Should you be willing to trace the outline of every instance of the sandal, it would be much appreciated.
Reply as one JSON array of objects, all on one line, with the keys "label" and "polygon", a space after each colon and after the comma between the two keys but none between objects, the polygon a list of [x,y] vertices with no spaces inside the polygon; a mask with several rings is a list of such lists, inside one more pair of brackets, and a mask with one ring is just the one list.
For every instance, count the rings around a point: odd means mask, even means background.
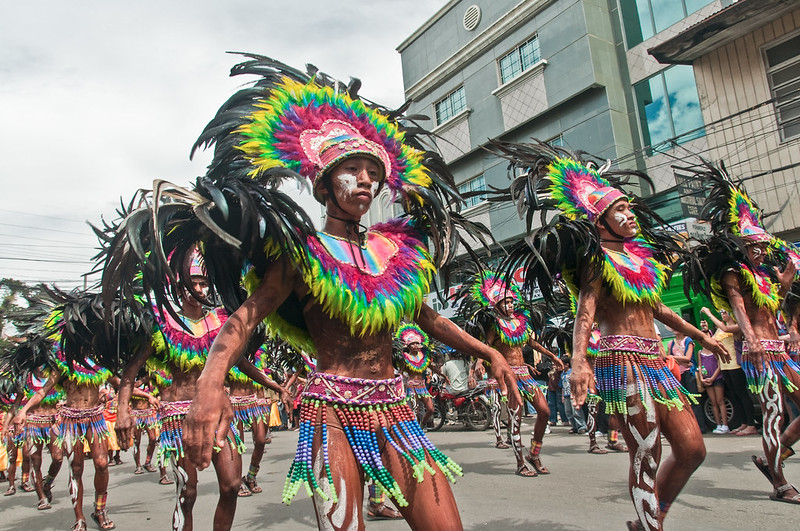
[{"label": "sandal", "polygon": [[378,504],[374,504],[370,503],[368,509],[367,518],[371,520],[400,519],[404,517],[398,511],[382,503]]},{"label": "sandal", "polygon": [[542,466],[541,460],[539,456],[534,457],[529,454],[525,458],[534,468],[537,473],[544,475],[550,474],[550,471],[543,464]]},{"label": "sandal", "polygon": [[50,504],[46,498],[41,498],[38,503],[37,506],[37,510],[47,510],[52,508],[51,504]]},{"label": "sandal", "polygon": [[71,531],[87,531],[87,528],[86,521],[83,519],[76,521],[74,525],[72,526]]},{"label": "sandal", "polygon": [[607,449],[617,452],[628,452],[628,450],[627,446],[618,442],[614,442],[616,443],[608,443],[606,446]]},{"label": "sandal", "polygon": [[537,471],[532,470],[525,465],[523,465],[515,471],[515,475],[523,477],[537,477],[538,475]]},{"label": "sandal", "polygon": [[768,480],[772,485],[773,481],[773,478],[770,470],[768,464],[764,462],[762,458],[752,454],[751,459],[756,467]]},{"label": "sandal", "polygon": [[117,456],[114,457],[114,461],[115,465],[122,465],[123,463],[123,462],[118,454]]},{"label": "sandal", "polygon": [[139,466],[137,466],[134,471],[133,474],[138,475],[144,474],[144,470],[143,467]]},{"label": "sandal", "polygon": [[243,483],[250,492],[255,494],[263,492],[263,490],[257,483],[256,478],[250,478],[246,476],[242,477]]},{"label": "sandal", "polygon": [[[106,510],[91,513],[91,517],[95,522],[101,530],[108,530],[115,529],[115,523],[109,519]],[[102,517],[102,522],[100,521]]]},{"label": "sandal", "polygon": [[243,482],[241,482],[239,490],[237,496],[240,497],[248,497],[252,496],[252,492],[248,489],[247,485]]},{"label": "sandal", "polygon": [[158,482],[161,485],[170,485],[174,483],[167,475],[168,474],[163,474],[165,475],[162,475]]},{"label": "sandal", "polygon": [[599,447],[599,445],[595,444],[590,447],[587,451],[588,453],[597,454],[605,454],[609,453],[609,451],[605,449]]},{"label": "sandal", "polygon": [[627,521],[626,524],[628,531],[645,531],[645,529],[643,525],[640,521],[636,520],[638,521]]},{"label": "sandal", "polygon": [[145,463],[144,467],[143,467],[145,471],[152,473],[157,472],[157,469],[150,463]]},{"label": "sandal", "polygon": [[506,449],[510,448],[510,445],[507,443],[503,441],[497,441],[495,445],[496,448],[501,449]]},{"label": "sandal", "polygon": [[27,482],[23,482],[20,487],[23,492],[32,492],[36,489],[28,483]]},{"label": "sandal", "polygon": [[785,493],[791,490],[797,490],[791,483],[787,483],[783,485],[778,487],[774,491],[770,496],[770,500],[786,503],[796,504],[800,504],[800,493],[796,494],[790,498],[784,498]]},{"label": "sandal", "polygon": [[4,494],[4,496],[11,496],[16,494],[16,488],[13,484],[9,486],[7,490]]}]

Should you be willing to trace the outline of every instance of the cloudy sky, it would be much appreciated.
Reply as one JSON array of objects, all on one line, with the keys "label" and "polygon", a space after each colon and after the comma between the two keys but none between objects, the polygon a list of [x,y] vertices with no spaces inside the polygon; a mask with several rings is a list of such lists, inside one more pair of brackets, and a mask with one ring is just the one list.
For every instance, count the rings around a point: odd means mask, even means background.
[{"label": "cloudy sky", "polygon": [[[245,81],[228,77],[229,68],[238,60],[225,51],[246,51],[264,54],[300,68],[308,61],[344,81],[352,75],[363,79],[362,96],[395,107],[403,102],[402,79],[398,45],[445,4],[445,0],[378,0],[344,3],[321,0],[282,1],[262,0],[192,0],[117,2],[90,0],[39,0],[35,2],[3,2],[0,6],[0,174],[3,190],[0,196],[0,278],[11,277],[30,282],[55,282],[65,290],[83,284],[81,275],[89,270],[96,243],[86,221],[98,223],[103,215],[111,221],[121,196],[127,200],[138,188],[150,188],[154,178],[185,185],[203,172],[211,153],[202,154],[189,161],[189,149],[201,130],[222,102]],[[302,203],[314,209],[314,202],[306,200]]]}]

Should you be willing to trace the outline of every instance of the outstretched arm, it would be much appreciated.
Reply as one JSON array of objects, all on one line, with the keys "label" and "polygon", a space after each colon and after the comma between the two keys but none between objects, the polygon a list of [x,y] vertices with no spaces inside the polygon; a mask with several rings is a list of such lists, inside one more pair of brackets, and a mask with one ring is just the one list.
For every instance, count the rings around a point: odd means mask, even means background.
[{"label": "outstretched arm", "polygon": [[552,360],[555,367],[559,370],[563,370],[564,368],[563,362],[561,360],[558,356],[542,345],[537,341],[533,339],[528,340],[528,345],[532,347],[536,351],[548,357]]},{"label": "outstretched arm", "polygon": [[212,344],[205,367],[197,382],[195,396],[184,423],[184,441],[187,457],[201,471],[210,465],[213,447],[223,447],[228,428],[233,418],[232,408],[224,390],[225,377],[232,366],[238,361],[257,325],[289,296],[293,288],[294,280],[291,268],[280,263],[274,265],[268,270],[259,286],[248,298],[228,319]]},{"label": "outstretched arm", "polygon": [[[674,330],[680,331],[694,340],[698,342],[706,349],[714,353],[722,360],[726,362],[730,361],[730,355],[719,342],[687,322],[661,302],[653,309],[654,317]],[[693,353],[693,346],[686,352],[690,364]]]},{"label": "outstretched arm", "polygon": [[420,327],[432,337],[455,349],[473,356],[484,359],[490,362],[492,375],[497,380],[503,396],[509,396],[511,407],[523,404],[516,385],[516,378],[504,357],[498,352],[465,332],[451,321],[439,314],[424,303],[416,321]]},{"label": "outstretched arm", "polygon": [[736,324],[728,325],[721,321],[711,312],[709,308],[703,307],[700,311],[706,315],[714,324],[718,329],[722,330],[727,333],[735,334],[740,332],[740,327]]}]

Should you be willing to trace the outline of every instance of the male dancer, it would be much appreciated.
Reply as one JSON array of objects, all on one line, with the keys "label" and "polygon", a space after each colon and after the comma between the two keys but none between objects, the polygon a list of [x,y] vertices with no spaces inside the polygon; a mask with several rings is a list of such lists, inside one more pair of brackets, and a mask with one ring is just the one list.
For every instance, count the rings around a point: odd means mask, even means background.
[{"label": "male dancer", "polygon": [[108,370],[98,365],[88,356],[85,360],[85,366],[68,363],[61,350],[58,337],[54,345],[56,366],[44,386],[37,391],[15,417],[15,425],[22,426],[29,410],[38,406],[57,384],[64,389],[66,399],[59,411],[58,444],[62,444],[70,465],[70,492],[76,519],[72,531],[86,531],[86,521],[82,507],[83,495],[84,443],[89,444],[89,451],[95,467],[94,481],[95,493],[95,504],[91,517],[101,529],[115,529],[114,522],[108,518],[106,507],[108,480],[108,454],[107,445],[108,431],[103,414],[104,406],[100,399],[100,386],[113,377]]},{"label": "male dancer", "polygon": [[[42,510],[50,509],[52,500],[52,484],[62,465],[63,455],[61,444],[57,444],[58,434],[57,429],[58,405],[65,397],[63,389],[55,385],[52,390],[43,398],[39,405],[28,412],[25,425],[25,438],[30,448],[31,464],[33,470],[34,486],[39,497],[37,509]],[[25,392],[29,399],[45,385],[51,371],[45,366],[41,366],[29,374]],[[42,456],[44,445],[49,449],[51,461],[46,477],[42,477],[41,470]]]},{"label": "male dancer", "polygon": [[[526,456],[521,439],[522,406],[515,408],[508,407],[508,434],[517,462],[516,475],[533,478],[539,474],[550,474],[549,470],[541,464],[540,452],[550,412],[546,398],[538,385],[530,374],[522,353],[523,347],[527,345],[551,359],[556,369],[563,369],[563,363],[555,354],[543,347],[535,340],[530,313],[525,310],[516,310],[515,305],[521,302],[520,292],[515,284],[507,282],[505,278],[492,271],[482,271],[464,284],[468,288],[460,293],[468,299],[460,302],[459,313],[469,321],[487,321],[482,326],[486,344],[498,351],[509,364],[514,372],[521,395],[533,404],[537,414],[530,451]],[[498,448],[504,446],[499,434],[499,415],[492,414]],[[534,467],[532,471],[526,466],[526,460]]]},{"label": "male dancer", "polygon": [[[142,349],[123,371],[119,400],[120,405],[117,426],[120,443],[126,449],[134,425],[128,411],[135,376],[152,355],[151,367],[161,366],[171,377],[170,386],[160,389],[160,418],[161,426],[159,459],[160,465],[170,461],[176,478],[177,496],[172,523],[174,529],[192,530],[193,526],[192,510],[197,497],[198,470],[186,460],[184,445],[184,419],[194,397],[198,379],[205,364],[209,349],[227,318],[225,311],[221,308],[207,309],[200,300],[207,300],[209,286],[202,255],[192,248],[186,258],[191,293],[180,285],[180,308],[177,321],[168,311],[161,312],[153,307],[157,330],[153,338],[155,353],[150,345]],[[214,517],[214,529],[230,529],[234,518],[238,492],[242,483],[242,463],[241,454],[244,449],[240,434],[232,423],[219,432],[221,450],[214,453],[214,462],[219,488],[219,497]],[[260,383],[285,395],[286,391],[244,359],[239,367]]]},{"label": "male dancer", "polygon": [[[721,163],[716,167],[706,163],[698,175],[714,184],[702,213],[712,224],[713,237],[708,242],[709,258],[706,262],[706,273],[711,276],[710,293],[716,306],[732,313],[744,338],[742,346],[742,365],[750,391],[758,395],[763,415],[762,441],[767,460],[753,456],[754,463],[771,482],[773,489],[770,500],[800,504],[800,492],[784,478],[781,461],[793,453],[790,445],[800,437],[800,417],[791,422],[782,437],[783,395],[789,396],[796,404],[800,404],[800,367],[787,355],[784,341],[778,338],[776,315],[795,278],[796,262],[800,262],[798,252],[763,229],[759,208],[750,200],[743,188],[733,183]],[[784,268],[768,267],[768,259]]]},{"label": "male dancer", "polygon": [[[362,499],[365,474],[389,492],[412,528],[461,529],[461,522],[447,479],[461,470],[431,445],[404,401],[401,379],[393,376],[391,337],[404,315],[413,318],[427,334],[456,348],[493,361],[493,370],[503,386],[514,379],[504,358],[437,314],[422,301],[435,268],[418,230],[432,230],[431,246],[449,255],[451,242],[439,238],[444,235],[458,237],[448,212],[440,207],[448,199],[446,187],[438,187],[423,161],[444,170],[441,160],[411,144],[413,130],[401,132],[395,122],[355,97],[357,83],[348,88],[322,74],[306,75],[267,58],[253,57],[234,71],[264,73],[257,90],[249,88],[222,109],[199,142],[218,144],[208,177],[215,180],[215,188],[244,198],[269,196],[257,202],[257,210],[232,214],[252,216],[227,226],[243,246],[212,256],[219,263],[242,253],[256,266],[244,281],[252,294],[229,318],[212,347],[202,376],[197,380],[196,397],[185,423],[186,455],[201,468],[207,467],[233,416],[223,389],[225,375],[241,354],[258,323],[267,318],[268,325],[294,346],[316,356],[317,368],[304,389],[298,450],[283,496],[288,503],[303,483],[313,492],[319,528],[354,528],[362,525]],[[297,212],[279,192],[247,183],[272,168],[281,169],[276,175],[289,176],[292,168],[311,181],[317,199],[326,206],[327,216],[323,231],[313,232],[304,219],[288,217]],[[412,213],[415,223],[389,222],[362,233],[359,223],[384,183]],[[218,228],[212,234],[205,230],[206,245],[220,245]],[[243,233],[238,227],[252,226],[254,233]],[[241,270],[241,264],[227,268],[231,274]],[[276,205],[288,205],[276,216]],[[241,204],[227,201],[225,209]],[[218,291],[234,294],[233,288]]]},{"label": "male dancer", "polygon": [[[155,391],[148,384],[150,378],[146,377],[143,381],[139,381],[137,387],[148,396],[144,397],[135,395],[131,397],[131,416],[134,422],[133,439],[133,455],[135,467],[134,474],[139,475],[145,472],[156,472],[157,470],[152,462],[158,436],[158,411],[160,403],[153,395]],[[143,432],[147,434],[148,440],[144,465],[142,467],[140,446]],[[160,465],[162,481],[166,476],[166,469]],[[167,477],[166,481],[171,482]]]},{"label": "male dancer", "polygon": [[400,370],[404,377],[407,398],[423,404],[425,411],[420,423],[422,427],[426,428],[434,413],[433,401],[424,379],[424,374],[430,365],[431,359],[429,337],[419,327],[412,323],[404,323],[398,329],[395,335],[395,341],[399,343],[396,348],[402,354],[402,363]]},{"label": "male dancer", "polygon": [[[496,143],[497,150],[525,172],[512,186],[515,198],[522,202],[527,194],[540,194],[536,205],[558,209],[561,213],[540,229],[530,242],[536,258],[526,273],[526,283],[538,282],[548,298],[553,276],[546,264],[561,264],[564,278],[578,300],[573,339],[573,370],[571,384],[575,407],[583,406],[594,371],[598,393],[605,403],[608,415],[617,415],[630,452],[629,490],[639,522],[628,522],[629,529],[662,529],[669,507],[705,456],[705,448],[697,423],[688,407],[691,397],[665,366],[653,325],[654,318],[689,335],[720,356],[729,357],[718,343],[684,321],[661,302],[660,295],[667,279],[668,265],[659,260],[676,248],[669,239],[659,241],[657,231],[650,231],[647,217],[635,214],[628,197],[612,185],[595,168],[580,163],[566,151],[543,144],[519,145]],[[602,333],[593,371],[586,355],[594,322]],[[671,444],[672,454],[661,465],[661,432]],[[512,253],[512,258],[527,255],[521,247]],[[554,231],[560,236],[558,246],[551,237]]]}]

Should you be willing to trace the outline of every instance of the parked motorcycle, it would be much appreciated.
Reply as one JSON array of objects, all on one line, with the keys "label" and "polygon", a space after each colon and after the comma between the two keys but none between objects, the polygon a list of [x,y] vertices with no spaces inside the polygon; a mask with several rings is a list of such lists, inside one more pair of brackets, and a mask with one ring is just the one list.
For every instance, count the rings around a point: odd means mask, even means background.
[{"label": "parked motorcycle", "polygon": [[434,414],[428,428],[431,431],[439,430],[447,421],[451,423],[462,422],[472,431],[482,431],[488,429],[490,422],[490,414],[488,400],[485,395],[483,386],[479,385],[462,395],[458,396],[449,393],[444,389],[443,382],[433,382],[430,391],[433,398],[434,406]]}]

